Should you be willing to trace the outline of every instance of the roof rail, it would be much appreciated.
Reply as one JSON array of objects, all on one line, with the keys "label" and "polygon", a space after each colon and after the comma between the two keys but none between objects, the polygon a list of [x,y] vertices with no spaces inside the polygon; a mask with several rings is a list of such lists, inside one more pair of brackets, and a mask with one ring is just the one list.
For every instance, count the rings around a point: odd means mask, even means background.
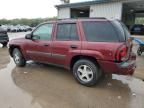
[{"label": "roof rail", "polygon": [[107,19],[104,17],[91,17],[88,19]]},{"label": "roof rail", "polygon": [[88,18],[84,17],[79,18],[81,17],[77,18],[69,18],[57,19],[60,20],[64,20],[75,19],[75,20],[78,19],[107,19],[104,17],[86,17]]}]

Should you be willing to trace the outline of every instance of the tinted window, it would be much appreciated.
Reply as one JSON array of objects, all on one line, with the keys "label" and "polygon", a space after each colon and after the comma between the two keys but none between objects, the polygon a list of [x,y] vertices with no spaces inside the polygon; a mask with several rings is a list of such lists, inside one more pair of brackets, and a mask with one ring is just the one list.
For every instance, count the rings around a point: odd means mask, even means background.
[{"label": "tinted window", "polygon": [[33,32],[33,37],[34,39],[45,40],[50,40],[51,38],[53,26],[53,24],[44,24],[40,26]]},{"label": "tinted window", "polygon": [[113,25],[118,35],[119,35],[120,41],[124,41],[128,38],[126,36],[123,28],[121,22],[115,20],[111,22]]},{"label": "tinted window", "polygon": [[118,42],[119,40],[117,34],[112,25],[110,22],[106,21],[100,22],[102,21],[96,22],[97,21],[93,21],[89,22],[83,22],[84,31],[86,38],[88,41],[97,42]]},{"label": "tinted window", "polygon": [[127,27],[122,23],[121,22],[122,27],[123,27],[126,39],[126,40],[130,37],[131,37],[130,33]]},{"label": "tinted window", "polygon": [[57,40],[78,40],[79,39],[78,36],[76,24],[58,24],[57,36]]}]

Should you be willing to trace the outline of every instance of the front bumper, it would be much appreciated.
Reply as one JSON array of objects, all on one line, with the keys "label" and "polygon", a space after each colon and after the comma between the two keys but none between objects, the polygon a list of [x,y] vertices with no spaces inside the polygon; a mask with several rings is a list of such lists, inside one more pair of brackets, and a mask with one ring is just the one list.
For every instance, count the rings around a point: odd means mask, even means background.
[{"label": "front bumper", "polygon": [[131,55],[128,61],[119,63],[108,61],[102,61],[98,60],[99,63],[104,73],[110,74],[114,74],[127,75],[133,75],[134,72],[136,67],[136,55],[135,54],[131,54]]}]

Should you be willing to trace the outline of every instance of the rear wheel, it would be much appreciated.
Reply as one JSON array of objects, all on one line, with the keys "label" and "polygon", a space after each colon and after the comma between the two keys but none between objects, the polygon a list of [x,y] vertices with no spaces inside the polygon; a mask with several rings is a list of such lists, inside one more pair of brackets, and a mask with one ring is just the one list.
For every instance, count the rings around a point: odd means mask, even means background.
[{"label": "rear wheel", "polygon": [[26,65],[26,61],[23,56],[21,52],[18,48],[15,48],[13,51],[13,55],[12,53],[14,61],[17,66],[22,67]]},{"label": "rear wheel", "polygon": [[73,72],[74,76],[79,83],[86,86],[91,86],[95,85],[99,78],[99,72],[100,72],[97,65],[92,62],[92,61],[84,59],[78,61],[74,64],[73,68]]},{"label": "rear wheel", "polygon": [[142,52],[140,46],[137,51],[138,56],[141,56]]},{"label": "rear wheel", "polygon": [[5,47],[7,46],[7,42],[2,43],[4,48]]}]

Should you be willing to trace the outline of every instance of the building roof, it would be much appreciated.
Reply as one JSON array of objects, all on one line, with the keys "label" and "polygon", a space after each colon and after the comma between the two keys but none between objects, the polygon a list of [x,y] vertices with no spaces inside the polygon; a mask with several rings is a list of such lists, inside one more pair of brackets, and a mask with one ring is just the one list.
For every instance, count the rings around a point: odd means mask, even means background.
[{"label": "building roof", "polygon": [[[97,4],[106,3],[111,2],[116,0],[95,0],[91,1],[82,2],[74,3],[70,3],[58,5],[55,6],[58,8],[63,8],[68,7],[72,8],[73,7],[78,7],[89,6],[95,4]],[[119,0],[117,0],[117,1],[118,1]]]}]

